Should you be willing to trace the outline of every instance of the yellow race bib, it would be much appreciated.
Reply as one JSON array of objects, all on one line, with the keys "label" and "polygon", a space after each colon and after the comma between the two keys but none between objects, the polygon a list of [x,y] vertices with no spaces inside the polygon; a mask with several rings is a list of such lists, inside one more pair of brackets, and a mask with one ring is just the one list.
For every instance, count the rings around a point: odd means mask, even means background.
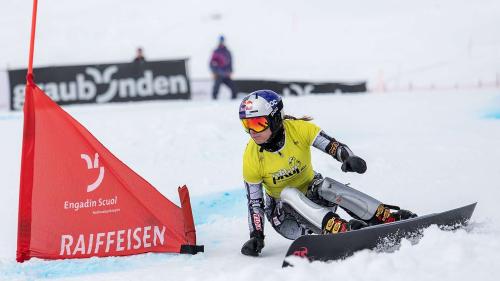
[{"label": "yellow race bib", "polygon": [[322,129],[310,122],[299,120],[287,120],[283,121],[285,132],[285,143],[282,149],[276,152],[260,151],[260,147],[251,138],[249,141],[245,150],[243,158],[243,177],[246,182],[251,183],[263,183],[266,193],[275,198],[279,198],[282,190],[286,187],[294,187],[305,193],[314,176],[314,173],[311,161],[311,153],[310,149],[316,137]]}]

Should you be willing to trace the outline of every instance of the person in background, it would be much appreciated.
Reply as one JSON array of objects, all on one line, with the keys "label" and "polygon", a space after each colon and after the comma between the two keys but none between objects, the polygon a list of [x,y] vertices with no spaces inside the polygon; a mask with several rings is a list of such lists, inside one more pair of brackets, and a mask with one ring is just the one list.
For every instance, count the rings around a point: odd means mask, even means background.
[{"label": "person in background", "polygon": [[236,100],[237,94],[236,87],[231,77],[233,71],[232,64],[232,58],[231,53],[225,45],[225,38],[221,35],[219,38],[219,43],[217,48],[213,52],[210,61],[210,69],[213,74],[214,82],[212,94],[213,99],[217,99],[218,94],[221,84],[224,84],[230,88],[231,92],[231,98]]},{"label": "person in background", "polygon": [[146,60],[144,56],[143,49],[140,47],[138,47],[136,51],[136,55],[133,61],[135,63],[142,63],[146,62]]}]

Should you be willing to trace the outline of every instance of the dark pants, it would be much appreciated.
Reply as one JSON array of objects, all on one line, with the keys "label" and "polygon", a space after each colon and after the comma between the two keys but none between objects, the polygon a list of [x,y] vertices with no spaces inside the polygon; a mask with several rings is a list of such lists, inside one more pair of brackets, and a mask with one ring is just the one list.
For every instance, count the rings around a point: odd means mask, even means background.
[{"label": "dark pants", "polygon": [[230,77],[220,77],[220,76],[215,79],[213,88],[212,95],[213,99],[217,99],[218,94],[221,84],[224,84],[230,88],[231,92],[231,97],[232,99],[236,99],[237,97],[237,92],[236,87],[234,83]]}]

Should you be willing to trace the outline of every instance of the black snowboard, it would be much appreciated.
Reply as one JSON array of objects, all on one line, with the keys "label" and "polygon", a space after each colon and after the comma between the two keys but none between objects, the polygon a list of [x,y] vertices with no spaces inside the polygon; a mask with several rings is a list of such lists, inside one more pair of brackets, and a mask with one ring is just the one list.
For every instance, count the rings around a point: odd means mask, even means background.
[{"label": "black snowboard", "polygon": [[352,231],[330,235],[311,235],[301,236],[292,243],[286,255],[283,267],[291,265],[286,261],[286,257],[292,255],[307,258],[311,261],[316,260],[324,261],[341,259],[347,257],[360,250],[369,249],[374,249],[383,242],[389,240],[392,244],[396,244],[400,242],[402,238],[415,236],[419,234],[422,229],[434,224],[453,229],[466,224],[471,217],[477,203],[475,203],[459,208],[440,213],[430,214],[402,221],[378,225]]}]

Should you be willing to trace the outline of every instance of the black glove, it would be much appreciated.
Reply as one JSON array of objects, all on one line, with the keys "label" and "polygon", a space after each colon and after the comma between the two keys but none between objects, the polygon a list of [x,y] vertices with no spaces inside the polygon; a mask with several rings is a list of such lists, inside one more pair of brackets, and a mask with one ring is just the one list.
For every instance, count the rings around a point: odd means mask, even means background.
[{"label": "black glove", "polygon": [[349,156],[343,163],[341,167],[342,171],[345,172],[356,172],[360,174],[363,174],[367,169],[366,162],[361,158],[357,156]]},{"label": "black glove", "polygon": [[241,253],[248,256],[258,256],[264,246],[264,236],[265,235],[261,234],[259,235],[250,235],[254,237],[252,237],[246,242],[244,244],[241,250]]}]

